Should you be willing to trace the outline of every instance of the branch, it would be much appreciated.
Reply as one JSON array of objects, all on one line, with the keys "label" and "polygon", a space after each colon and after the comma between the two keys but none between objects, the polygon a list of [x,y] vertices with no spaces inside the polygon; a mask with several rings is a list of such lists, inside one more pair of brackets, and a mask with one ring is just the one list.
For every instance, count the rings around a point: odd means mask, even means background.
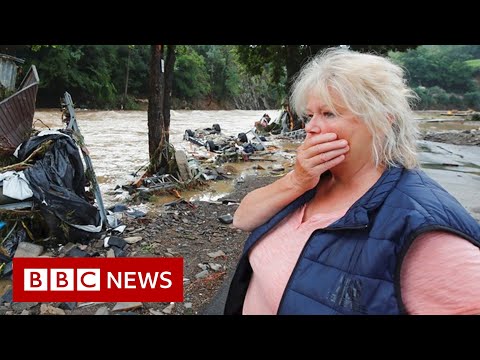
[{"label": "branch", "polygon": [[32,165],[33,164],[29,164],[29,160],[30,161],[38,154],[46,150],[46,148],[52,144],[54,140],[48,140],[39,147],[32,152],[24,161],[11,165],[1,168],[0,169],[0,173],[3,172],[12,170],[16,171],[20,171],[25,169]]}]

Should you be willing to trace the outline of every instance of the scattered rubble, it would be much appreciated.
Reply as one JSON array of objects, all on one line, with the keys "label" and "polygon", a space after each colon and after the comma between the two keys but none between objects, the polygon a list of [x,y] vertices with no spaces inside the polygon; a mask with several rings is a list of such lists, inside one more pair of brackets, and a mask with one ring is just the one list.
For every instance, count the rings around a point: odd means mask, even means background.
[{"label": "scattered rubble", "polygon": [[456,130],[436,132],[428,131],[423,134],[423,139],[429,141],[435,142],[448,143],[458,145],[467,145],[480,146],[480,128],[477,129],[463,130],[462,131]]},{"label": "scattered rubble", "polygon": [[[87,244],[71,243],[62,245],[46,243],[42,255],[63,257],[72,251],[83,251],[89,256],[101,257],[116,256],[113,249],[125,251],[123,256],[133,257],[158,256],[181,256],[184,260],[184,303],[145,303],[128,308],[121,308],[117,303],[46,303],[42,311],[57,312],[49,307],[58,308],[68,315],[126,315],[130,314],[143,315],[158,315],[201,314],[222,284],[228,272],[234,268],[240,255],[247,234],[228,224],[224,224],[217,219],[220,215],[228,213],[233,214],[243,196],[255,188],[274,181],[277,177],[246,177],[244,183],[237,184],[236,190],[226,197],[213,202],[201,201],[190,202],[182,199],[155,208],[141,218],[123,217],[125,231],[118,237],[124,240],[134,237],[139,239],[133,243],[124,245],[108,241],[110,247],[105,247],[104,239],[92,241]],[[12,303],[10,279],[3,277],[0,281],[0,314],[20,314],[26,310],[30,316],[41,314],[41,303]],[[200,277],[195,275],[204,272]]]}]

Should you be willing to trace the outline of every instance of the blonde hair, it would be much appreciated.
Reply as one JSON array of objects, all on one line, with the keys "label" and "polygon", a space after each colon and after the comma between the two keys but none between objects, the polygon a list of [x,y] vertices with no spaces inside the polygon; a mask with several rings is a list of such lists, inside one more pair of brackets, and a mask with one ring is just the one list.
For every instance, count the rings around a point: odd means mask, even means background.
[{"label": "blonde hair", "polygon": [[347,109],[365,122],[373,137],[372,151],[376,165],[397,166],[401,165],[408,169],[418,167],[417,150],[418,126],[414,118],[410,103],[419,98],[406,84],[403,69],[386,58],[372,54],[361,53],[343,48],[329,48],[312,58],[301,70],[295,80],[290,100],[291,106],[299,116],[306,116],[307,97],[311,95],[319,98],[333,111],[338,115],[338,109],[332,97],[336,95]]}]

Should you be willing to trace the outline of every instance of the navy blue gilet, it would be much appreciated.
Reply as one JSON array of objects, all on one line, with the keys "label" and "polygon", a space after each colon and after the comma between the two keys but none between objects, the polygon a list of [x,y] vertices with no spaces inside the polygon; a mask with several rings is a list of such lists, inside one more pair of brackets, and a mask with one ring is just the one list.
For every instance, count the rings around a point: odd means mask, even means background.
[{"label": "navy blue gilet", "polygon": [[[434,230],[445,230],[458,235],[480,247],[480,225],[455,198],[421,170],[407,170],[403,168],[392,167],[386,170],[372,188],[353,205],[342,218],[325,228],[314,231],[302,251],[287,284],[278,309],[278,314],[396,314],[406,313],[401,297],[399,281],[402,261],[413,240],[422,233]],[[248,238],[231,283],[224,310],[225,315],[241,314],[246,293],[252,272],[247,253],[257,241],[284,218],[314,197],[314,188],[295,200],[265,223],[254,230]]]}]

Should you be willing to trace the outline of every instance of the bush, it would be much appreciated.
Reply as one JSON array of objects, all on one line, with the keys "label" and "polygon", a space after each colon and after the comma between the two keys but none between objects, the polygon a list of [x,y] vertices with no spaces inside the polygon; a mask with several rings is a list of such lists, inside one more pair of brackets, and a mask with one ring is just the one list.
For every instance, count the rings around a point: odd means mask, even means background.
[{"label": "bush", "polygon": [[455,93],[448,93],[443,89],[437,86],[428,88],[420,86],[413,89],[418,95],[420,99],[415,109],[423,110],[434,109],[440,110],[455,109],[461,110],[470,109],[480,109],[480,91],[471,92],[467,93],[463,96]]},{"label": "bush", "polygon": [[480,121],[480,113],[477,113],[473,114],[470,120],[473,121]]},{"label": "bush", "polygon": [[477,91],[473,92],[469,92],[464,95],[464,101],[468,108],[476,110],[480,110],[480,91]]},{"label": "bush", "polygon": [[[129,95],[127,95],[123,109],[124,110],[140,110],[140,105],[136,102],[134,97]],[[123,101],[123,96],[120,101],[121,104]],[[118,107],[121,108],[121,105]]]},{"label": "bush", "polygon": [[466,109],[466,107],[464,104],[462,97],[459,96],[455,94],[450,94],[449,97],[448,104],[450,108],[459,109]]}]

